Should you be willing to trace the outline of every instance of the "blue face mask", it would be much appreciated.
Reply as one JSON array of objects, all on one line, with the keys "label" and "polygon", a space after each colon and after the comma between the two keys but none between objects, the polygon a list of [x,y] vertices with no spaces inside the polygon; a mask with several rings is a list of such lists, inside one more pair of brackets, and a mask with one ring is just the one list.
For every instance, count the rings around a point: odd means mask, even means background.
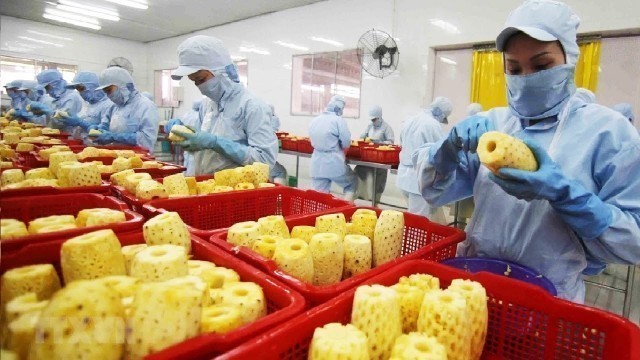
[{"label": "blue face mask", "polygon": [[382,123],[380,119],[378,118],[374,118],[373,120],[372,118],[372,123],[374,127],[379,127],[381,124]]},{"label": "blue face mask", "polygon": [[208,97],[219,105],[222,98],[225,92],[222,85],[221,80],[221,75],[215,75],[214,77],[197,86],[202,94],[203,95]]},{"label": "blue face mask", "polygon": [[7,90],[7,92],[10,98],[15,100],[20,98],[20,95],[18,91],[14,90]]},{"label": "blue face mask", "polygon": [[22,101],[23,100],[27,98],[27,94],[26,91],[19,91],[19,97]]},{"label": "blue face mask", "polygon": [[118,89],[115,90],[110,93],[112,94],[107,94],[108,98],[114,103],[119,106],[124,106],[126,102],[126,100],[122,90],[118,88]]},{"label": "blue face mask", "polygon": [[94,102],[94,91],[92,90],[85,90],[81,92],[80,91],[80,96],[81,96],[83,100],[91,104],[95,103]]},{"label": "blue face mask", "polygon": [[48,93],[52,98],[56,99],[56,100],[60,98],[66,89],[65,86],[66,84],[61,80],[56,80],[50,84],[50,89],[49,87]]},{"label": "blue face mask", "polygon": [[545,118],[558,115],[564,105],[575,91],[574,76],[575,65],[561,65],[553,68],[526,75],[506,75],[509,107],[514,114],[520,118],[532,120]]}]

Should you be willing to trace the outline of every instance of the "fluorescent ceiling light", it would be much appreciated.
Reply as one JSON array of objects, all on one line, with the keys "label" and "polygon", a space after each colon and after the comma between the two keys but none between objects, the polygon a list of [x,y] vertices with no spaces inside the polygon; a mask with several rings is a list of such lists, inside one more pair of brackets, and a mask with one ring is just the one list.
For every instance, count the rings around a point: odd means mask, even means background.
[{"label": "fluorescent ceiling light", "polygon": [[302,84],[301,87],[304,90],[308,90],[318,92],[323,92],[325,91],[323,86],[315,86],[307,84]]},{"label": "fluorescent ceiling light", "polygon": [[270,53],[269,51],[256,48],[252,47],[240,46],[239,49],[239,51],[244,52],[254,53],[262,55],[270,55]]},{"label": "fluorescent ceiling light", "polygon": [[245,60],[245,57],[236,55],[231,55],[231,59],[234,61],[238,61]]},{"label": "fluorescent ceiling light", "polygon": [[453,34],[460,34],[460,30],[454,25],[448,22],[441,19],[431,19],[429,20],[431,24],[442,29],[447,32]]},{"label": "fluorescent ceiling light", "polygon": [[117,4],[134,8],[139,9],[145,10],[148,9],[148,5],[146,1],[134,0],[106,0],[106,1]]},{"label": "fluorescent ceiling light", "polygon": [[49,34],[32,30],[27,30],[27,32],[33,34],[48,37],[56,39],[63,40],[72,41],[72,39],[71,38],[54,35]]},{"label": "fluorescent ceiling light", "polygon": [[85,23],[92,24],[96,26],[100,25],[98,19],[90,17],[88,17],[59,10],[58,9],[46,8],[44,13],[67,19]]},{"label": "fluorescent ceiling light", "polygon": [[96,30],[100,30],[101,26],[94,24],[80,21],[74,20],[68,18],[50,14],[46,13],[42,15],[44,18],[52,20],[70,24],[82,27],[90,28]]},{"label": "fluorescent ceiling light", "polygon": [[60,4],[56,5],[58,9],[79,14],[103,19],[113,21],[120,21],[119,15],[115,10],[81,4],[72,1],[66,0],[60,0]]},{"label": "fluorescent ceiling light", "polygon": [[344,46],[343,44],[339,42],[334,40],[328,39],[322,37],[318,37],[312,36],[314,37],[310,37],[311,40],[328,44],[338,47],[342,47]]},{"label": "fluorescent ceiling light", "polygon": [[440,60],[441,62],[453,65],[457,65],[457,62],[451,59],[446,57],[440,56]]},{"label": "fluorescent ceiling light", "polygon": [[64,47],[64,45],[47,41],[39,39],[37,39],[25,36],[18,36],[19,39],[25,40],[41,44],[47,45],[51,45],[57,47]]},{"label": "fluorescent ceiling light", "polygon": [[304,51],[308,51],[309,49],[310,48],[291,43],[278,40],[279,41],[274,41],[274,43],[284,47],[290,48],[295,50]]}]

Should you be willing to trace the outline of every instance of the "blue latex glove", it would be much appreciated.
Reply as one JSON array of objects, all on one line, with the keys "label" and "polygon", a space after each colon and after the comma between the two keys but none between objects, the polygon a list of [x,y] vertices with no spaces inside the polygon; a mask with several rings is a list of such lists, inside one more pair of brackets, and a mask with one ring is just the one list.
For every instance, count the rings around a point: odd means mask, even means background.
[{"label": "blue latex glove", "polygon": [[461,151],[474,153],[476,152],[479,139],[485,132],[496,130],[490,119],[479,115],[474,115],[455,125],[450,132],[447,138],[442,142],[441,146],[432,148],[431,158],[436,169],[441,173],[448,174],[455,170],[459,161],[458,156]]},{"label": "blue latex glove", "polygon": [[171,130],[172,127],[176,125],[183,125],[182,121],[180,119],[174,118],[176,119],[170,119],[164,126],[164,132],[167,134],[169,134]]},{"label": "blue latex glove", "polygon": [[98,124],[92,124],[94,125],[90,125],[87,129],[87,131],[94,130],[100,130],[100,125]]},{"label": "blue latex glove", "polygon": [[66,117],[64,112],[62,112],[61,115],[61,121],[64,125],[69,126],[77,126],[81,127],[86,130],[90,127],[90,124],[87,122],[74,115],[68,115],[68,113]]},{"label": "blue latex glove", "polygon": [[109,132],[110,131],[105,131],[92,141],[94,142],[102,145],[111,143],[115,141],[114,138],[115,133]]},{"label": "blue latex glove", "polygon": [[131,145],[137,145],[136,134],[135,132],[128,132],[126,133],[112,133],[113,135],[113,141],[119,143]]},{"label": "blue latex glove", "polygon": [[186,139],[178,144],[187,151],[192,152],[207,149],[211,149],[224,155],[238,164],[242,164],[245,162],[246,154],[246,147],[238,143],[206,132],[186,133],[178,131],[174,131],[175,134],[183,137]]},{"label": "blue latex glove", "polygon": [[493,174],[489,175],[490,179],[498,185],[506,192],[515,197],[529,201],[534,199],[547,200],[565,222],[583,239],[594,239],[601,235],[610,225],[612,221],[612,212],[604,202],[594,194],[588,191],[577,181],[567,178],[557,164],[550,158],[545,149],[529,139],[522,139],[530,147],[539,165],[539,169],[534,172],[508,168],[499,169],[499,177]]},{"label": "blue latex glove", "polygon": [[25,121],[32,121],[34,117],[35,116],[31,113],[27,111],[20,109],[22,110],[17,110],[12,116],[17,119]]},{"label": "blue latex glove", "polygon": [[30,111],[37,115],[41,115],[43,114],[50,115],[53,113],[53,109],[50,108],[50,107],[43,103],[39,102],[31,102],[30,105]]}]

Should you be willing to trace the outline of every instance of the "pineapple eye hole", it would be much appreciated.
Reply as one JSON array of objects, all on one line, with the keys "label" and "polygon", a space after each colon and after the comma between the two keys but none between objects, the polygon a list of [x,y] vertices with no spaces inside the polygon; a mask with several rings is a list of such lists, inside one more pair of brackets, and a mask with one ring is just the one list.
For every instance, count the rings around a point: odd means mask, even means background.
[{"label": "pineapple eye hole", "polygon": [[472,291],[473,289],[473,287],[472,286],[468,284],[464,284],[461,288],[466,291]]},{"label": "pineapple eye hole", "polygon": [[265,243],[271,244],[275,244],[276,241],[272,238],[264,238],[263,241]]},{"label": "pineapple eye hole", "polygon": [[167,254],[166,250],[162,249],[155,249],[151,251],[151,255],[157,257],[163,256]]},{"label": "pineapple eye hole", "polygon": [[421,352],[426,352],[424,353],[430,352],[430,348],[427,343],[421,342],[417,342],[415,345],[416,350],[420,351]]},{"label": "pineapple eye hole", "polygon": [[495,141],[489,141],[487,145],[487,151],[489,152],[493,152],[496,148],[497,146]]},{"label": "pineapple eye hole", "polygon": [[234,295],[239,297],[243,297],[248,295],[248,293],[246,289],[235,289],[234,291]]},{"label": "pineapple eye hole", "polygon": [[291,246],[291,250],[297,251],[301,250],[301,246],[299,244],[295,244]]}]

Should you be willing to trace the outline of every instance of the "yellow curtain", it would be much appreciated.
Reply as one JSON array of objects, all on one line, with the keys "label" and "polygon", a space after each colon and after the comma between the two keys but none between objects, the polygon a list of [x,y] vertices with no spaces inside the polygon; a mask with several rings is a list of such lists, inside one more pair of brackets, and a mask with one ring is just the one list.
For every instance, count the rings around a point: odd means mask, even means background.
[{"label": "yellow curtain", "polygon": [[576,86],[588,89],[595,93],[597,86],[599,70],[601,44],[600,39],[596,41],[587,42],[579,44],[580,50],[580,56],[576,65],[575,74],[575,80]]},{"label": "yellow curtain", "polygon": [[495,107],[503,107],[507,105],[506,88],[502,53],[497,51],[483,50],[479,50],[473,52],[471,95],[471,102],[476,102],[481,104],[484,110],[488,110]]}]

